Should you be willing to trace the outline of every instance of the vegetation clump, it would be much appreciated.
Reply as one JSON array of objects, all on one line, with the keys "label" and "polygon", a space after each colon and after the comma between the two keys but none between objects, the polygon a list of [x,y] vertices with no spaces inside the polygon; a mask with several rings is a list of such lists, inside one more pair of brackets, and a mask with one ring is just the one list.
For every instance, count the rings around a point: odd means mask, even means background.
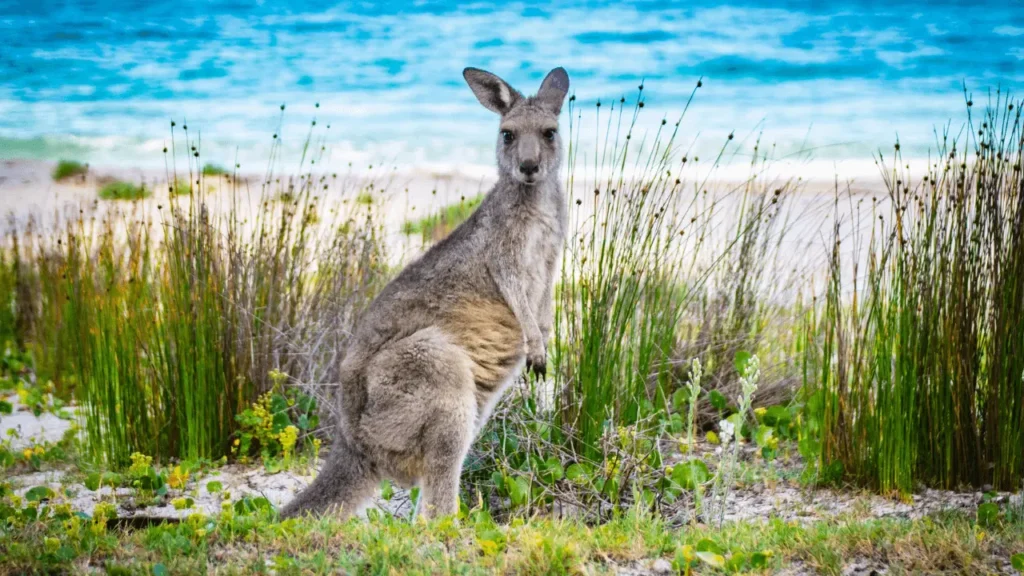
[{"label": "vegetation clump", "polygon": [[52,173],[53,180],[58,181],[63,181],[72,178],[79,177],[84,178],[88,172],[89,168],[88,164],[72,160],[60,160],[57,164]]},{"label": "vegetation clump", "polygon": [[145,198],[149,196],[149,192],[143,183],[142,185],[118,180],[106,183],[102,186],[98,192],[99,198],[106,200],[137,200]]},{"label": "vegetation clump", "polygon": [[403,223],[402,232],[407,236],[419,235],[424,243],[436,242],[448,235],[451,231],[468,218],[484,199],[482,194],[468,199],[463,196],[458,203],[449,205],[434,213],[418,219],[408,220]]}]

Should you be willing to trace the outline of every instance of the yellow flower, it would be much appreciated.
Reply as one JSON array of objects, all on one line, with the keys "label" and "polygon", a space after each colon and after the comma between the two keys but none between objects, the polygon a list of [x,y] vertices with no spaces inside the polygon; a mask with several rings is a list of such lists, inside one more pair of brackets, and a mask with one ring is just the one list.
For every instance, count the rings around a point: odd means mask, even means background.
[{"label": "yellow flower", "polygon": [[719,436],[713,431],[709,431],[706,435],[706,439],[709,444],[717,445],[721,443]]},{"label": "yellow flower", "polygon": [[130,455],[131,464],[129,468],[129,475],[136,477],[144,476],[152,462],[152,457],[137,452]]},{"label": "yellow flower", "polygon": [[763,417],[766,413],[767,409],[763,407],[759,407],[754,410],[755,415],[759,417]]},{"label": "yellow flower", "polygon": [[481,550],[485,556],[493,556],[497,554],[499,550],[499,547],[497,543],[491,540],[480,540],[479,543]]},{"label": "yellow flower", "polygon": [[238,446],[240,445],[240,440],[239,438],[235,438],[233,442],[233,445],[237,447]]},{"label": "yellow flower", "polygon": [[289,425],[278,434],[278,439],[281,443],[283,452],[285,457],[289,457],[297,441],[299,430],[293,425]]},{"label": "yellow flower", "polygon": [[26,460],[27,460],[31,458],[33,454],[33,450],[31,448],[27,448],[23,451],[23,455]]},{"label": "yellow flower", "polygon": [[33,451],[35,455],[37,455],[41,456],[45,454],[45,449],[41,446],[36,446]]},{"label": "yellow flower", "polygon": [[180,466],[175,466],[168,478],[168,485],[172,488],[180,489],[184,488],[189,476],[188,472],[183,472]]},{"label": "yellow flower", "polygon": [[696,557],[694,551],[693,545],[684,545],[681,552],[684,559],[688,562],[692,562]]}]

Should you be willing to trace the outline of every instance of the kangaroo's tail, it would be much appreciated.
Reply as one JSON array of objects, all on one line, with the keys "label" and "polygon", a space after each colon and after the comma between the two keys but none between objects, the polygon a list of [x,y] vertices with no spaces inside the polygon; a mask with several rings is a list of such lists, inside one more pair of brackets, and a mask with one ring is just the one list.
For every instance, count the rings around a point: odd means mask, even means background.
[{"label": "kangaroo's tail", "polygon": [[356,511],[366,499],[372,495],[377,483],[377,478],[367,460],[359,450],[354,449],[344,434],[338,434],[325,464],[313,482],[280,510],[281,519],[294,517],[308,513],[319,515],[329,512],[342,514],[346,516]]}]

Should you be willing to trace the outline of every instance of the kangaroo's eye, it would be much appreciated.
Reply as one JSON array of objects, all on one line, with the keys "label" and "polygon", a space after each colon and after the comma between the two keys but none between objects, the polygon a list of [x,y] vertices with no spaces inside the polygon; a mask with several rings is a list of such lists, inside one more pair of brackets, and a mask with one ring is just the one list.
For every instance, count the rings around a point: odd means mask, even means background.
[{"label": "kangaroo's eye", "polygon": [[554,129],[548,129],[543,132],[544,138],[550,142],[555,140],[556,133],[558,132]]},{"label": "kangaroo's eye", "polygon": [[501,135],[504,143],[509,144],[513,142],[515,138],[514,134],[508,130],[502,130]]}]

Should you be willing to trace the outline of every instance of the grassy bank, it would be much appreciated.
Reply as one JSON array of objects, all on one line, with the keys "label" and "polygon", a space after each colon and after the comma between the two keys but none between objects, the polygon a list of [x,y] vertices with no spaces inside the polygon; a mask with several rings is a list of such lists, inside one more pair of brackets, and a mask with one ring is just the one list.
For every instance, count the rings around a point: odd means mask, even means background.
[{"label": "grassy bank", "polygon": [[596,526],[541,518],[504,524],[495,523],[486,513],[471,509],[457,522],[450,519],[425,524],[412,523],[385,515],[372,515],[370,519],[342,522],[332,519],[275,521],[272,513],[260,509],[230,508],[214,518],[196,513],[180,523],[119,530],[101,521],[66,515],[59,505],[40,506],[37,519],[15,520],[13,537],[10,526],[0,529],[4,563],[0,573],[19,573],[104,567],[108,573],[127,574],[230,574],[274,572],[280,574],[379,573],[439,574],[513,573],[520,574],[639,573],[755,573],[840,574],[851,566],[900,573],[1002,573],[1024,560],[1024,523],[1002,523],[982,527],[974,518],[956,513],[914,520],[867,520],[848,515],[825,522],[802,524],[778,521],[731,523],[721,529],[672,527],[655,517],[632,514]]}]

